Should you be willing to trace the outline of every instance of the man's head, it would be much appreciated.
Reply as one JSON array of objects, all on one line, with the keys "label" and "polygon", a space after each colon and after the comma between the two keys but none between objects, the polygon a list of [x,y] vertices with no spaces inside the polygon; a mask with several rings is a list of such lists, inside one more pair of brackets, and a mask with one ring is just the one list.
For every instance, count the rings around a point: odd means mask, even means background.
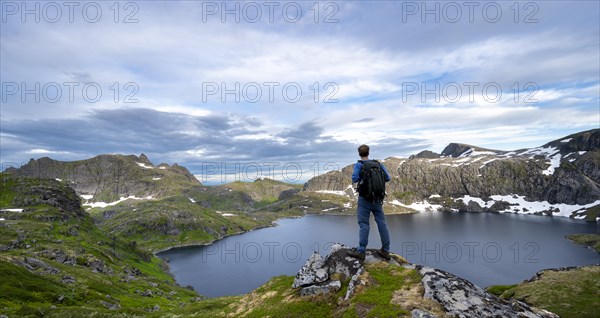
[{"label": "man's head", "polygon": [[360,157],[368,157],[369,155],[369,151],[370,149],[368,145],[364,144],[358,147],[358,153]]}]

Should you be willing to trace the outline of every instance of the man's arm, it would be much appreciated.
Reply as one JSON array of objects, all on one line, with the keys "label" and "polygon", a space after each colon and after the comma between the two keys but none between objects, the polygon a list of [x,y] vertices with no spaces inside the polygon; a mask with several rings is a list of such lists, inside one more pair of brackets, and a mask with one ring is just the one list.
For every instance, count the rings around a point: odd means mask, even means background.
[{"label": "man's arm", "polygon": [[380,163],[381,166],[383,171],[385,172],[385,181],[388,182],[391,180],[391,177],[384,165]]},{"label": "man's arm", "polygon": [[362,166],[363,165],[359,162],[358,162],[356,163],[355,163],[353,172],[352,177],[352,183],[358,183],[360,180],[360,173]]}]

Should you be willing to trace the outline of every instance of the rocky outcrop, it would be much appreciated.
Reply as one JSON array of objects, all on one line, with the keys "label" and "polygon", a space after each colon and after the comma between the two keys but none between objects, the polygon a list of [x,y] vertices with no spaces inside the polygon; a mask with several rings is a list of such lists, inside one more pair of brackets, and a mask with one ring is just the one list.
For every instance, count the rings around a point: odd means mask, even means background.
[{"label": "rocky outcrop", "polygon": [[519,318],[526,317],[533,318],[537,317],[558,318],[555,314],[546,311],[531,307],[525,303],[518,301],[510,302],[502,300],[480,288],[468,281],[441,270],[425,267],[416,266],[422,276],[422,282],[425,290],[424,297],[431,299],[439,303],[450,316],[467,318],[470,317],[476,318],[483,317],[510,317]]},{"label": "rocky outcrop", "polygon": [[[545,203],[546,210],[528,211],[552,215],[585,217],[585,208],[573,209],[573,213],[562,211],[560,204],[585,206],[597,204],[600,200],[600,128],[571,135],[535,148],[506,151],[491,150],[464,144],[453,143],[447,146],[440,156],[430,151],[425,151],[407,159],[397,158],[389,158],[383,161],[392,176],[392,180],[387,185],[387,201],[407,206],[413,203],[427,201],[449,209],[464,211],[486,211],[495,212],[514,211],[512,200],[500,199],[491,199],[492,196],[521,196],[525,201]],[[349,190],[353,165],[349,165],[340,170],[327,173],[311,179],[305,184],[304,191],[346,191],[350,197],[354,194]],[[482,200],[458,200],[466,196]],[[528,212],[518,206],[518,213]],[[481,201],[490,202],[482,206]]]},{"label": "rocky outcrop", "polygon": [[[312,296],[336,292],[342,288],[342,282],[350,278],[349,284],[344,300],[348,304],[352,304],[353,298],[366,288],[375,283],[369,275],[369,268],[381,268],[381,264],[392,267],[391,272],[407,269],[417,271],[421,278],[414,286],[407,286],[395,292],[391,303],[410,310],[412,317],[450,317],[473,318],[489,317],[540,318],[559,318],[554,314],[544,310],[532,307],[522,301],[505,301],[474,285],[468,281],[441,270],[410,264],[397,255],[392,254],[392,258],[388,262],[384,259],[374,250],[367,250],[367,255],[363,262],[348,255],[348,247],[341,244],[334,244],[329,254],[323,259],[316,251],[301,269],[294,281],[292,288],[299,288],[298,292],[299,296]],[[399,269],[394,271],[393,266]]]},{"label": "rocky outcrop", "polygon": [[[60,218],[64,221],[73,218],[84,218],[84,212],[80,204],[80,200],[76,193],[70,188],[54,180],[33,180],[25,179],[15,185],[15,189],[20,195],[14,197],[11,203],[12,206],[19,207],[24,207],[42,205],[46,205],[54,207],[61,211]],[[47,215],[48,221],[54,220],[58,216],[54,215]]]}]

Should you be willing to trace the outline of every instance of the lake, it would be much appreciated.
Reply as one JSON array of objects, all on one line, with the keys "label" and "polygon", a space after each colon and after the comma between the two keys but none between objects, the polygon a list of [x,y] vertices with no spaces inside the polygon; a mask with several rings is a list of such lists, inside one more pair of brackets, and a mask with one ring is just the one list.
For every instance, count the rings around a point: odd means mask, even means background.
[{"label": "lake", "polygon": [[[483,213],[421,213],[406,215],[386,215],[391,237],[391,251],[404,256],[411,262],[442,269],[469,280],[481,287],[497,284],[513,284],[529,278],[541,269],[594,264],[600,263],[600,255],[590,249],[575,244],[563,237],[568,234],[583,233],[600,233],[600,225],[562,218],[530,215]],[[190,285],[203,296],[214,297],[247,293],[267,282],[271,277],[281,275],[295,275],[315,249],[325,256],[333,243],[338,242],[351,246],[358,245],[358,226],[354,216],[308,215],[301,218],[279,220],[276,227],[265,228],[225,238],[207,246],[183,247],[159,253],[159,257],[169,260],[170,270],[180,285]],[[381,244],[375,223],[371,218],[369,248],[379,248]]]}]

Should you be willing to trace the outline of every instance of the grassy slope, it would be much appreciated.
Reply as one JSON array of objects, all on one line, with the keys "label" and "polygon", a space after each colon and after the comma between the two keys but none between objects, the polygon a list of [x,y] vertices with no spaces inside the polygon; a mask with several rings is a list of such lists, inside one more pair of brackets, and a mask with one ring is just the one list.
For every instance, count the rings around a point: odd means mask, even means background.
[{"label": "grassy slope", "polygon": [[[148,309],[158,305],[163,310],[173,309],[195,300],[198,295],[194,292],[176,285],[161,260],[142,250],[104,232],[94,225],[92,219],[82,211],[75,213],[47,204],[37,204],[33,206],[14,206],[15,199],[36,199],[35,195],[22,192],[32,188],[54,189],[60,198],[63,194],[66,199],[77,199],[76,194],[65,185],[52,180],[42,180],[26,179],[18,181],[2,175],[3,181],[0,186],[0,209],[11,208],[26,208],[22,213],[0,212],[5,221],[0,221],[0,270],[2,277],[0,284],[0,313],[10,316],[46,315],[60,317],[81,317],[91,313],[112,315],[127,314],[146,315]],[[48,269],[40,268],[31,271],[15,264],[24,262],[26,258],[35,258],[47,264]],[[52,254],[61,252],[74,261],[72,265],[56,261]],[[103,302],[120,305],[122,309],[109,311]],[[145,297],[135,292],[150,290],[153,296]],[[62,281],[65,276],[75,277],[74,284]],[[135,273],[126,283],[126,271]],[[94,263],[103,265],[95,268]],[[99,271],[94,269],[102,268],[106,270]]]},{"label": "grassy slope", "polygon": [[[423,293],[420,281],[421,277],[416,270],[399,267],[382,262],[366,266],[367,273],[363,274],[370,283],[366,286],[360,286],[353,297],[349,301],[342,300],[346,292],[349,280],[345,281],[341,290],[334,294],[302,297],[297,295],[297,291],[290,288],[294,280],[293,276],[279,276],[273,278],[263,286],[248,294],[242,296],[234,297],[211,299],[188,306],[180,313],[189,316],[201,317],[207,313],[212,317],[280,317],[394,317],[410,315],[410,310],[416,307],[425,308],[441,317],[445,317],[439,305],[422,297]],[[171,315],[166,313],[166,318]]]},{"label": "grassy slope", "polygon": [[100,209],[89,210],[99,226],[109,232],[130,242],[134,241],[140,246],[154,251],[170,247],[194,244],[204,244],[225,236],[250,230],[259,227],[268,226],[274,218],[254,218],[240,212],[226,211],[234,216],[225,216],[213,210],[205,208],[185,197],[171,197],[160,200],[137,201],[131,200],[118,205]]},{"label": "grassy slope", "polygon": [[573,241],[578,244],[586,246],[592,248],[599,253],[600,253],[600,235],[596,234],[574,234],[572,235],[567,235],[566,238]]},{"label": "grassy slope", "polygon": [[522,283],[517,285],[497,286],[488,287],[488,291],[506,299],[513,298],[524,301],[530,304],[553,312],[564,318],[574,317],[572,318],[598,317],[600,309],[600,266],[587,266],[563,271],[558,271],[548,270],[544,271],[540,278],[532,281]]}]

